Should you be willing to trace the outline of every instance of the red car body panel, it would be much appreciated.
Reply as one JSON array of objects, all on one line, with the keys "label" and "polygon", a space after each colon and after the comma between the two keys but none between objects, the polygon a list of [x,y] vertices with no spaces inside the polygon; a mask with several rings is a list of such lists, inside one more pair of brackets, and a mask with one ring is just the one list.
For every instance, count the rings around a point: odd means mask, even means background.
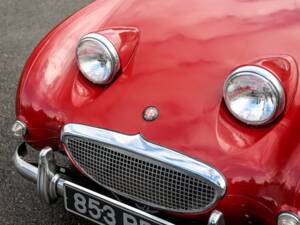
[{"label": "red car body panel", "polygon": [[[215,207],[225,213],[226,220],[233,224],[262,222],[275,225],[278,213],[283,210],[290,210],[296,213],[300,212],[300,185],[299,181],[300,167],[300,115],[300,91],[297,87],[298,77],[296,62],[300,62],[300,52],[298,48],[300,41],[300,4],[292,0],[254,1],[229,0],[225,1],[163,1],[114,0],[94,2],[65,20],[43,39],[28,60],[22,75],[17,95],[17,117],[28,124],[29,132],[25,140],[38,149],[47,145],[60,149],[60,130],[65,123],[80,123],[112,130],[128,134],[141,133],[147,140],[178,151],[212,165],[224,174],[227,180],[227,194]],[[284,115],[272,124],[264,127],[251,127],[238,122],[227,110],[222,99],[223,84],[227,76],[235,67],[255,62],[275,70],[284,65],[280,78],[284,84],[288,102]],[[77,66],[75,51],[79,39],[85,34],[115,27],[136,27],[138,34],[133,38],[125,38],[121,44],[132,50],[120,57],[126,65],[113,83],[106,86],[94,85],[82,76]],[[143,121],[142,113],[145,108],[151,105],[158,107],[160,111],[158,119],[152,122]],[[286,59],[285,63],[281,64],[259,61],[270,56]]]}]

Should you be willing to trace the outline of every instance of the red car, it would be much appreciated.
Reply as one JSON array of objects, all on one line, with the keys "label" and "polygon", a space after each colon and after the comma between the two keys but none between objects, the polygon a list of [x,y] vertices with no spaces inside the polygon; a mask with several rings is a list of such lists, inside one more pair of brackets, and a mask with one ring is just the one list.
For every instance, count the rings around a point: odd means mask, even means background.
[{"label": "red car", "polygon": [[[253,1],[241,0],[213,1],[209,0],[125,1],[118,0],[106,1],[99,0],[92,3],[65,20],[51,31],[35,49],[25,65],[18,88],[16,106],[17,119],[12,128],[15,135],[23,137],[24,141],[17,149],[14,156],[14,163],[19,173],[29,180],[37,184],[37,191],[42,201],[53,204],[58,197],[63,197],[66,210],[102,225],[239,224],[300,225],[300,96],[298,66],[300,53],[300,1],[294,0]],[[38,163],[26,162],[28,145],[40,151]],[[66,158],[71,165],[64,166],[57,162],[56,157]]]}]

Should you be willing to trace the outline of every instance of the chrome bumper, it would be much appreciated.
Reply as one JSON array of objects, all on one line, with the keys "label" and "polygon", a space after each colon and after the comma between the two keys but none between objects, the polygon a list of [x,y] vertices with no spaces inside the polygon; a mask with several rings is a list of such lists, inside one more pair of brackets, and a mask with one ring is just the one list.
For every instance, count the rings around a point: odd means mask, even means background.
[{"label": "chrome bumper", "polygon": [[43,202],[50,204],[56,201],[58,197],[64,195],[64,183],[67,181],[59,176],[61,175],[55,172],[57,168],[53,150],[51,148],[47,147],[42,150],[39,155],[38,167],[35,166],[27,162],[23,159],[27,154],[26,144],[22,142],[17,148],[13,157],[13,162],[17,170],[21,176],[30,181],[37,184],[37,191],[38,195]]},{"label": "chrome bumper", "polygon": [[[49,147],[44,148],[39,154],[38,167],[35,166],[25,161],[24,158],[27,154],[26,144],[22,142],[17,148],[13,157],[13,162],[18,172],[26,179],[32,182],[37,184],[37,191],[38,195],[43,202],[49,204],[53,203],[57,200],[59,196],[64,197],[64,184],[67,182],[71,182],[62,178],[61,175],[56,172],[57,167],[54,155],[54,151]],[[208,225],[225,225],[224,218],[223,214],[216,210],[211,213],[209,218]]]}]

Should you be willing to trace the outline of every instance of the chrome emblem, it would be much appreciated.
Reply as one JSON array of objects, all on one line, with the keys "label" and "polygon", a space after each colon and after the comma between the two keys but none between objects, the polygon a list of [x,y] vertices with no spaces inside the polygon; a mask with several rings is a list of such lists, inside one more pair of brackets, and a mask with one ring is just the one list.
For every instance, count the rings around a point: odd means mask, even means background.
[{"label": "chrome emblem", "polygon": [[158,115],[159,115],[159,111],[156,107],[152,106],[147,107],[144,111],[143,114],[143,116],[144,120],[149,121],[155,121],[153,120],[157,119]]}]

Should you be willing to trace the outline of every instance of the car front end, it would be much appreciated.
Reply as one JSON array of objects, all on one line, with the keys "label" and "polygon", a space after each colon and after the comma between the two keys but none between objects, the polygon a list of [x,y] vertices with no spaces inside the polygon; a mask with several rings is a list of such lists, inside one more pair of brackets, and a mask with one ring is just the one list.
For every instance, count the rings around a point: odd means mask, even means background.
[{"label": "car front end", "polygon": [[[297,13],[300,7],[290,1],[264,2],[230,1],[216,5],[208,1],[192,1],[189,5],[181,2],[129,1],[125,3],[117,1],[95,1],[62,22],[41,41],[27,61],[21,77],[17,94],[16,109],[17,120],[12,129],[15,135],[23,138],[24,142],[18,146],[14,156],[14,163],[20,174],[37,185],[37,192],[44,203],[53,203],[62,196],[67,210],[99,224],[111,225],[186,224],[258,224],[299,225],[300,205],[300,156],[299,129],[300,95],[297,63],[300,59],[299,51],[296,47],[299,42]],[[29,146],[39,151],[38,161],[30,164],[26,159]],[[58,155],[70,163],[69,167],[60,166],[56,159]]]}]

